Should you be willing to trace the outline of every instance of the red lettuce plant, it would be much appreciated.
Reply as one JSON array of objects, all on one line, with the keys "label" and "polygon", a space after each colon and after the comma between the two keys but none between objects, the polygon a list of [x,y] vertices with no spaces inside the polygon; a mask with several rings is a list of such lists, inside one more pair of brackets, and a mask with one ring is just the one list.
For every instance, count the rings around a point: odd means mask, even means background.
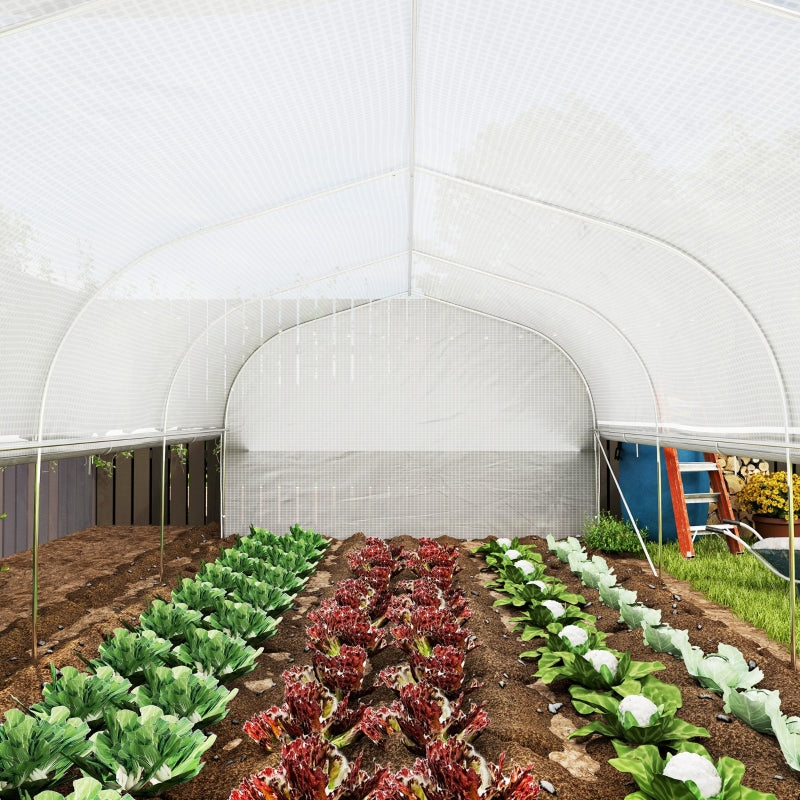
[{"label": "red lettuce plant", "polygon": [[426,681],[448,695],[452,695],[462,689],[466,692],[471,692],[480,685],[474,680],[468,686],[464,686],[464,668],[465,652],[450,646],[435,645],[432,655],[425,657],[416,652],[410,656],[409,663],[385,668],[379,674],[378,678],[381,683],[398,692],[405,685]]},{"label": "red lettuce plant", "polygon": [[450,610],[425,606],[419,606],[411,609],[407,623],[393,627],[391,631],[397,646],[408,654],[417,652],[425,656],[432,656],[434,645],[452,646],[467,653],[478,645],[477,637],[466,628],[459,625]]},{"label": "red lettuce plant", "polygon": [[352,763],[329,742],[316,736],[304,736],[282,746],[281,764],[276,768],[267,768],[243,780],[238,788],[231,793],[229,800],[364,800],[372,795],[374,789],[380,785],[388,771],[387,767],[378,769],[372,776],[360,768],[362,754]]},{"label": "red lettuce plant", "polygon": [[336,656],[330,656],[318,651],[312,651],[313,671],[318,681],[333,692],[339,700],[349,693],[354,693],[354,697],[366,693],[369,689],[363,690],[363,683],[367,660],[367,654],[363,647],[343,645]]},{"label": "red lettuce plant", "polygon": [[353,743],[363,734],[376,743],[380,743],[389,729],[389,723],[382,720],[375,710],[363,704],[354,709],[348,708],[349,694],[340,700],[329,690],[316,681],[295,680],[288,671],[283,674],[286,685],[283,707],[276,706],[256,714],[243,727],[243,731],[268,751],[293,739],[314,734],[323,737],[337,747],[344,747]]},{"label": "red lettuce plant", "polygon": [[443,576],[448,574],[451,578],[460,569],[457,564],[459,554],[456,546],[444,546],[427,537],[420,537],[416,551],[408,552],[405,557],[405,567],[419,576],[429,576],[435,570],[439,570],[438,575]]},{"label": "red lettuce plant", "polygon": [[410,593],[406,595],[395,595],[392,599],[386,614],[387,619],[393,622],[407,622],[411,608],[418,606],[425,606],[442,609],[449,609],[458,623],[462,624],[471,617],[471,612],[467,606],[467,601],[462,591],[449,586],[443,588],[430,578],[426,577],[400,583],[397,587]]},{"label": "red lettuce plant", "polygon": [[403,552],[401,547],[390,545],[378,538],[368,537],[363,547],[348,554],[347,559],[349,568],[357,577],[361,577],[364,573],[368,573],[376,568],[388,569],[391,574],[396,574],[404,568]]},{"label": "red lettuce plant", "polygon": [[[334,595],[334,600],[339,604],[361,609],[366,612],[375,624],[381,624],[391,597],[387,574],[387,579],[384,584],[376,586],[379,580],[371,581],[365,578],[347,579],[339,583]],[[369,577],[375,578],[374,574]]]},{"label": "red lettuce plant", "polygon": [[399,698],[388,708],[379,709],[377,713],[395,730],[400,732],[407,747],[414,752],[424,753],[426,744],[431,740],[457,738],[471,743],[489,723],[489,718],[482,705],[471,704],[468,711],[463,711],[465,696],[463,692],[451,702],[443,692],[426,681],[403,685],[399,690]]},{"label": "red lettuce plant", "polygon": [[307,615],[312,624],[306,631],[309,638],[309,645],[318,651],[331,656],[338,655],[343,644],[362,647],[372,655],[386,646],[385,630],[373,624],[365,611],[348,605],[340,605],[334,600],[328,600],[323,602],[318,610]]},{"label": "red lettuce plant", "polygon": [[507,777],[501,773],[505,754],[501,754],[497,764],[486,762],[470,744],[456,739],[445,741],[435,740],[426,746],[426,759],[418,759],[411,769],[405,768],[398,771],[395,777],[396,783],[390,787],[393,794],[386,793],[380,796],[385,800],[533,800],[539,795],[539,783],[533,772],[533,765],[523,768],[515,766]]}]

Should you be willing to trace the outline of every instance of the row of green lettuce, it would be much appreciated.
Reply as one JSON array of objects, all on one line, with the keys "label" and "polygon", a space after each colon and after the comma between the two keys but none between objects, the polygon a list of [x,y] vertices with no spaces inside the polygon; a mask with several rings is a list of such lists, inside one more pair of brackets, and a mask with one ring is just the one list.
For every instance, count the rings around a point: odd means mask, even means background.
[{"label": "row of green lettuce", "polygon": [[656,652],[667,653],[682,660],[688,673],[702,686],[723,697],[725,710],[756,731],[776,737],[786,763],[792,769],[800,772],[800,718],[783,714],[779,691],[755,687],[764,679],[763,672],[752,662],[748,662],[738,648],[720,642],[716,653],[706,654],[700,647],[690,645],[688,631],[674,628],[661,621],[661,612],[637,601],[636,593],[618,586],[613,571],[601,556],[589,558],[578,539],[571,537],[561,543],[549,541],[550,549],[578,575],[584,584],[598,589],[602,602],[620,612],[621,618],[631,630],[642,629],[645,643]]},{"label": "row of green lettuce", "polygon": [[202,768],[201,757],[217,738],[204,730],[223,719],[237,690],[224,685],[253,670],[264,648],[256,646],[275,634],[282,617],[315,568],[331,541],[295,526],[283,537],[255,527],[213,563],[204,563],[194,579],[184,578],[169,600],[156,597],[139,617],[139,625],[118,628],[100,645],[97,659],[83,659],[88,671],[50,665],[51,680],[42,685],[42,700],[31,707],[6,711],[0,730],[0,798],[27,798],[36,791],[35,800],[61,800],[62,795],[48,789],[59,783],[74,764],[84,773],[67,800],[118,800],[124,791],[136,796],[153,796],[194,777]]},{"label": "row of green lettuce", "polygon": [[[478,550],[498,576],[488,585],[505,595],[494,604],[511,606],[519,614],[513,619],[523,641],[541,640],[539,648],[521,653],[521,657],[538,660],[535,675],[547,685],[559,680],[568,681],[573,706],[580,715],[597,715],[591,722],[570,734],[573,739],[599,734],[610,738],[618,757],[609,760],[613,767],[632,776],[638,787],[626,800],[698,800],[705,797],[720,800],[774,800],[774,796],[742,786],[744,764],[726,756],[715,761],[703,746],[694,740],[709,737],[708,731],[677,716],[683,702],[679,688],[660,680],[653,674],[666,668],[660,661],[634,661],[628,652],[619,652],[606,645],[606,635],[595,627],[596,618],[586,611],[585,597],[569,591],[562,581],[547,573],[540,553],[533,547],[519,544],[518,540],[490,540]],[[549,547],[566,562],[568,557],[550,537]],[[592,581],[591,568],[585,570],[588,581]]]}]

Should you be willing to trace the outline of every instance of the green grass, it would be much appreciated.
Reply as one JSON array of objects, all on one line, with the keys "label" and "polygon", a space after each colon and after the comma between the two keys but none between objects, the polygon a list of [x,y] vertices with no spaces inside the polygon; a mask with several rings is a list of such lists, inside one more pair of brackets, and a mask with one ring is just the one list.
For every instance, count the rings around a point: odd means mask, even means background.
[{"label": "green grass", "polygon": [[[664,544],[662,551],[662,569],[678,579],[687,581],[691,586],[717,605],[728,607],[739,618],[764,631],[770,638],[784,645],[788,653],[790,642],[789,600],[788,582],[772,574],[752,554],[731,555],[723,541],[714,536],[704,536],[695,541],[695,556],[692,560],[683,558],[676,542]],[[648,546],[654,562],[657,567],[657,546],[651,542]],[[800,600],[795,606],[800,614]]]}]

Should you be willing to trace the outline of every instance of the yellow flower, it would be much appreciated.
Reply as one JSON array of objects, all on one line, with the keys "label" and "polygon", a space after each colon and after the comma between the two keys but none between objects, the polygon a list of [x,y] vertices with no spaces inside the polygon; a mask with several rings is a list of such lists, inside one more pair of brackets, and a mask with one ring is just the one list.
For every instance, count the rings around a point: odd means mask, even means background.
[{"label": "yellow flower", "polygon": [[[744,509],[758,515],[788,519],[788,493],[787,474],[784,470],[769,474],[759,473],[754,474],[738,494],[739,505]],[[795,510],[795,518],[800,510],[800,476],[793,475],[792,480]]]}]

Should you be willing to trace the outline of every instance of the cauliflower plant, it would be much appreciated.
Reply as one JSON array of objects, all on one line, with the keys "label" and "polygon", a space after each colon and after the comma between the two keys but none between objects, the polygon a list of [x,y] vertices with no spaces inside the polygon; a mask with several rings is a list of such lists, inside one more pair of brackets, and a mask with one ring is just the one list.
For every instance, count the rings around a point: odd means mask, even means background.
[{"label": "cauliflower plant", "polygon": [[604,665],[608,667],[612,676],[616,676],[618,664],[618,660],[614,654],[606,650],[589,650],[583,657],[590,662],[596,671],[600,673],[600,668]]},{"label": "cauliflower plant", "polygon": [[633,716],[639,726],[646,727],[650,725],[654,716],[658,714],[658,706],[645,696],[636,694],[627,696],[620,700],[618,712],[620,721],[624,722],[626,712],[630,712]]},{"label": "cauliflower plant", "polygon": [[545,607],[550,611],[554,619],[558,619],[560,617],[564,615],[565,611],[564,605],[558,601],[552,600],[546,600],[541,603]]},{"label": "cauliflower plant", "polygon": [[722,780],[712,762],[698,754],[690,752],[679,752],[668,760],[663,771],[664,776],[685,782],[689,780],[693,781],[703,798],[714,798],[722,791]]},{"label": "cauliflower plant", "polygon": [[560,637],[567,639],[572,647],[578,647],[584,644],[588,641],[588,633],[584,629],[574,625],[566,625],[559,633]]}]

